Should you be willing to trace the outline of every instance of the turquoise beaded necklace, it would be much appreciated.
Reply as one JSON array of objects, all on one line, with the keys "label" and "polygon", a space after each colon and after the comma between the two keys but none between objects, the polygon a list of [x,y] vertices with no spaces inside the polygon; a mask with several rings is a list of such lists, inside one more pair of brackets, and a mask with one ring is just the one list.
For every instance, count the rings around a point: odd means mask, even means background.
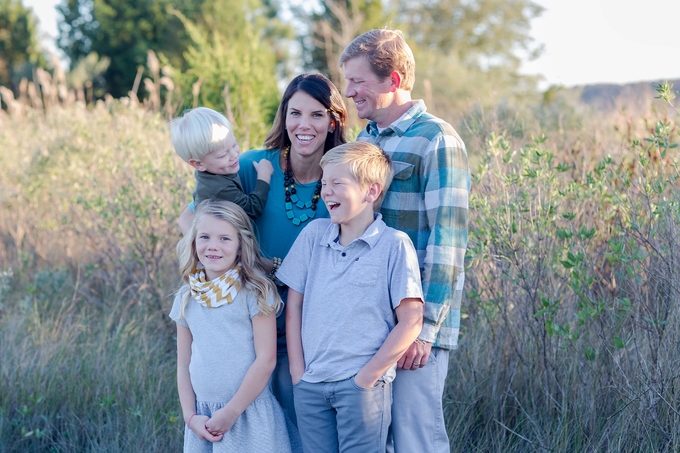
[{"label": "turquoise beaded necklace", "polygon": [[[291,167],[289,151],[291,147],[287,147],[284,151],[285,170],[284,171],[285,206],[286,214],[293,224],[297,226],[314,217],[316,212],[317,204],[319,200],[322,183],[320,179],[317,181],[313,196],[311,200],[306,202],[301,201],[296,194],[294,175]],[[293,212],[293,203],[300,209],[309,208],[312,212],[309,214],[302,214],[297,218]]]}]

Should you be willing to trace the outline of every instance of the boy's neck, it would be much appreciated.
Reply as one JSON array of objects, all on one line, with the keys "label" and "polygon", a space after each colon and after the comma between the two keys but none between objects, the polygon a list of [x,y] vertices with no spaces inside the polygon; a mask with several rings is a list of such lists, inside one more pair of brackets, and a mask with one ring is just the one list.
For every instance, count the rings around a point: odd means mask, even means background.
[{"label": "boy's neck", "polygon": [[371,224],[374,222],[374,211],[372,210],[372,206],[368,206],[368,208],[358,215],[346,223],[341,223],[339,226],[339,232],[338,241],[340,245],[345,246],[363,235]]}]

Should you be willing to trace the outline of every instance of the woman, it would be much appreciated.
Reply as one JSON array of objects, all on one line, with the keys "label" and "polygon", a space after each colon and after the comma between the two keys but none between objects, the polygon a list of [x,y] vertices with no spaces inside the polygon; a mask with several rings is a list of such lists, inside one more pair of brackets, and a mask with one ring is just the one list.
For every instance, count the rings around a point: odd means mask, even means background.
[{"label": "woman", "polygon": [[[321,74],[302,74],[292,80],[285,91],[272,127],[266,137],[264,150],[251,150],[241,155],[239,175],[245,192],[249,193],[254,189],[257,176],[253,163],[267,158],[274,167],[268,198],[263,213],[255,222],[261,248],[266,257],[283,259],[302,229],[311,218],[328,217],[328,211],[320,199],[321,179],[321,169],[319,163],[324,153],[330,149],[346,142],[345,129],[347,114],[341,95],[331,81]],[[285,338],[285,314],[281,314],[277,319],[278,347],[277,366],[272,379],[273,390],[287,415],[295,422],[291,380],[289,372]],[[278,287],[282,298],[286,301],[287,287]]]}]

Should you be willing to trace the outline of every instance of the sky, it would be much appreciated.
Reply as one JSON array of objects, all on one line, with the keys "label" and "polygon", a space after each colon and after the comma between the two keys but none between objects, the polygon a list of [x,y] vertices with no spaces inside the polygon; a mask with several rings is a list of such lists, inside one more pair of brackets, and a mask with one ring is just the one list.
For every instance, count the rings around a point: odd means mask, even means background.
[{"label": "sky", "polygon": [[[545,78],[540,87],[546,88],[551,85],[571,86],[600,83],[623,83],[680,78],[680,35],[677,31],[677,22],[680,15],[680,0],[533,0],[545,8],[543,14],[532,22],[532,35],[536,43],[544,44],[544,52],[538,59],[523,64],[522,72],[526,74],[540,74]],[[53,42],[57,34],[57,14],[54,7],[60,0],[23,0],[24,5],[32,7],[40,21],[41,32],[47,48],[57,49]]]}]

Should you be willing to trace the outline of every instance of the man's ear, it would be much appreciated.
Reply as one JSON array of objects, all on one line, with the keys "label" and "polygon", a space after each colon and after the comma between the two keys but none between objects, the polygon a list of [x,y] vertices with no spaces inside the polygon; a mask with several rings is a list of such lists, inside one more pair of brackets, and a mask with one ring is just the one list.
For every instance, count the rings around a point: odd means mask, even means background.
[{"label": "man's ear", "polygon": [[390,91],[394,92],[395,91],[399,89],[400,89],[401,85],[402,78],[400,74],[396,71],[393,71],[390,75]]},{"label": "man's ear", "polygon": [[189,159],[188,163],[193,167],[199,171],[205,171],[205,169],[201,161],[200,161],[193,159]]}]

